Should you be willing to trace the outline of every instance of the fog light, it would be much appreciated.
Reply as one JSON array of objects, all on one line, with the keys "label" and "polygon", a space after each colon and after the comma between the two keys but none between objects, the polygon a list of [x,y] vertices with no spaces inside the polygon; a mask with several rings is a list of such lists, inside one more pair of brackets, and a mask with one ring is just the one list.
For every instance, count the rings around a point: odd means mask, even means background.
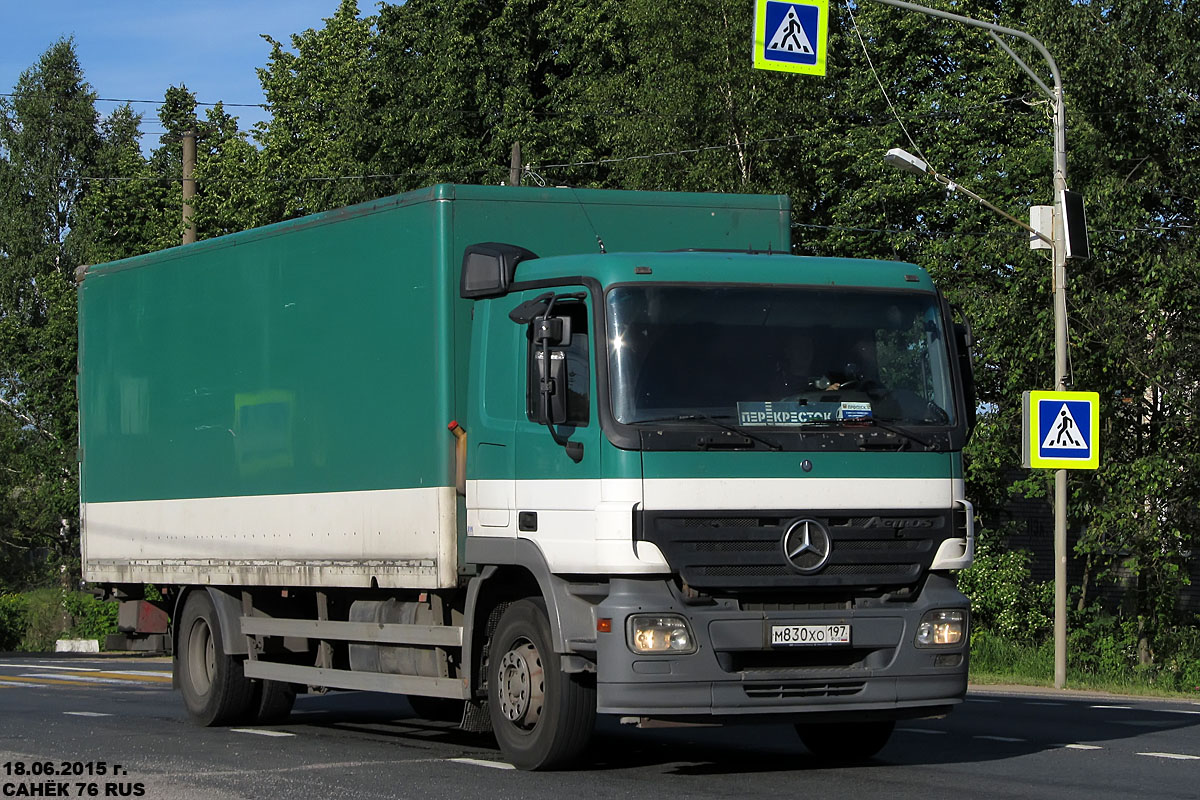
[{"label": "fog light", "polygon": [[965,630],[965,613],[960,610],[935,610],[925,614],[919,624],[914,642],[919,647],[958,645],[963,641]]},{"label": "fog light", "polygon": [[696,647],[690,627],[684,617],[673,615],[634,615],[629,618],[628,625],[629,647],[636,653],[695,653]]}]

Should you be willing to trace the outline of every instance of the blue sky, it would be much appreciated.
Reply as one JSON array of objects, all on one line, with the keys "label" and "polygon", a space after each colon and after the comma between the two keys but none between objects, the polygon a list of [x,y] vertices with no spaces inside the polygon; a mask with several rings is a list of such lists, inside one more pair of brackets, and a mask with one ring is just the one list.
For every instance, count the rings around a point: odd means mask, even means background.
[{"label": "blue sky", "polygon": [[[185,83],[201,102],[260,103],[264,100],[255,68],[266,64],[270,46],[259,36],[264,33],[289,45],[290,34],[324,26],[323,20],[335,13],[340,0],[48,0],[0,0],[0,92],[10,92],[22,74],[60,37],[73,36],[85,77],[99,97],[161,101],[167,87]],[[143,114],[144,146],[155,146],[161,127],[154,104],[134,104],[133,109]],[[255,108],[229,108],[245,131],[267,114]],[[118,104],[100,101],[97,106],[103,117]],[[360,12],[373,13],[375,3],[359,1]]]}]

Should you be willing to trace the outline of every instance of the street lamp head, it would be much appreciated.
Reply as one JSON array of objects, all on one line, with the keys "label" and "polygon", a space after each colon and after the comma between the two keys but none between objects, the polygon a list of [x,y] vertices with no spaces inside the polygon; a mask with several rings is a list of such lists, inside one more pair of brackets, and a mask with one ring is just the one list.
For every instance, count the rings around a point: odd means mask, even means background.
[{"label": "street lamp head", "polygon": [[929,174],[929,165],[923,160],[900,148],[892,148],[884,155],[884,163],[904,171],[916,174]]}]

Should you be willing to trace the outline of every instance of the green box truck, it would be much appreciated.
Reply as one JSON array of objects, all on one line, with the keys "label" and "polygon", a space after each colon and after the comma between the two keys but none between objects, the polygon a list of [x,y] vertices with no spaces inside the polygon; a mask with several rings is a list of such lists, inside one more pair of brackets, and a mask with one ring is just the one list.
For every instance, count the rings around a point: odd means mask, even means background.
[{"label": "green box truck", "polygon": [[973,559],[973,510],[964,497],[961,452],[974,417],[968,334],[923,270],[907,263],[791,256],[787,197],[440,185],[426,189],[80,271],[80,439],[84,577],[129,600],[153,583],[173,621],[175,680],[191,718],[204,725],[283,719],[299,691],[329,688],[401,693],[423,714],[454,714],[467,729],[493,730],[504,756],[522,769],[558,767],[583,753],[598,713],[634,722],[787,721],[818,755],[867,758],[884,745],[897,719],[945,714],[966,692],[968,606],[952,575]]}]

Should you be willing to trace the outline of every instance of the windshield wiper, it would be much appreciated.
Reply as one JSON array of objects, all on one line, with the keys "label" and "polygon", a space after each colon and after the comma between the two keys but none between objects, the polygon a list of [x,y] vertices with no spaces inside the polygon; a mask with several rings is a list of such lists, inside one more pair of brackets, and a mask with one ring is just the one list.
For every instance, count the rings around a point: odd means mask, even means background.
[{"label": "windshield wiper", "polygon": [[862,417],[849,422],[877,427],[920,445],[927,450],[941,451],[942,447],[940,442],[927,440],[911,431],[893,423],[874,417]]},{"label": "windshield wiper", "polygon": [[730,432],[744,436],[765,446],[774,451],[783,450],[782,445],[734,425],[720,421],[721,418],[714,417],[704,414],[694,413],[688,414],[636,420],[632,424],[652,423],[674,421],[680,422],[697,421],[705,422]]}]

